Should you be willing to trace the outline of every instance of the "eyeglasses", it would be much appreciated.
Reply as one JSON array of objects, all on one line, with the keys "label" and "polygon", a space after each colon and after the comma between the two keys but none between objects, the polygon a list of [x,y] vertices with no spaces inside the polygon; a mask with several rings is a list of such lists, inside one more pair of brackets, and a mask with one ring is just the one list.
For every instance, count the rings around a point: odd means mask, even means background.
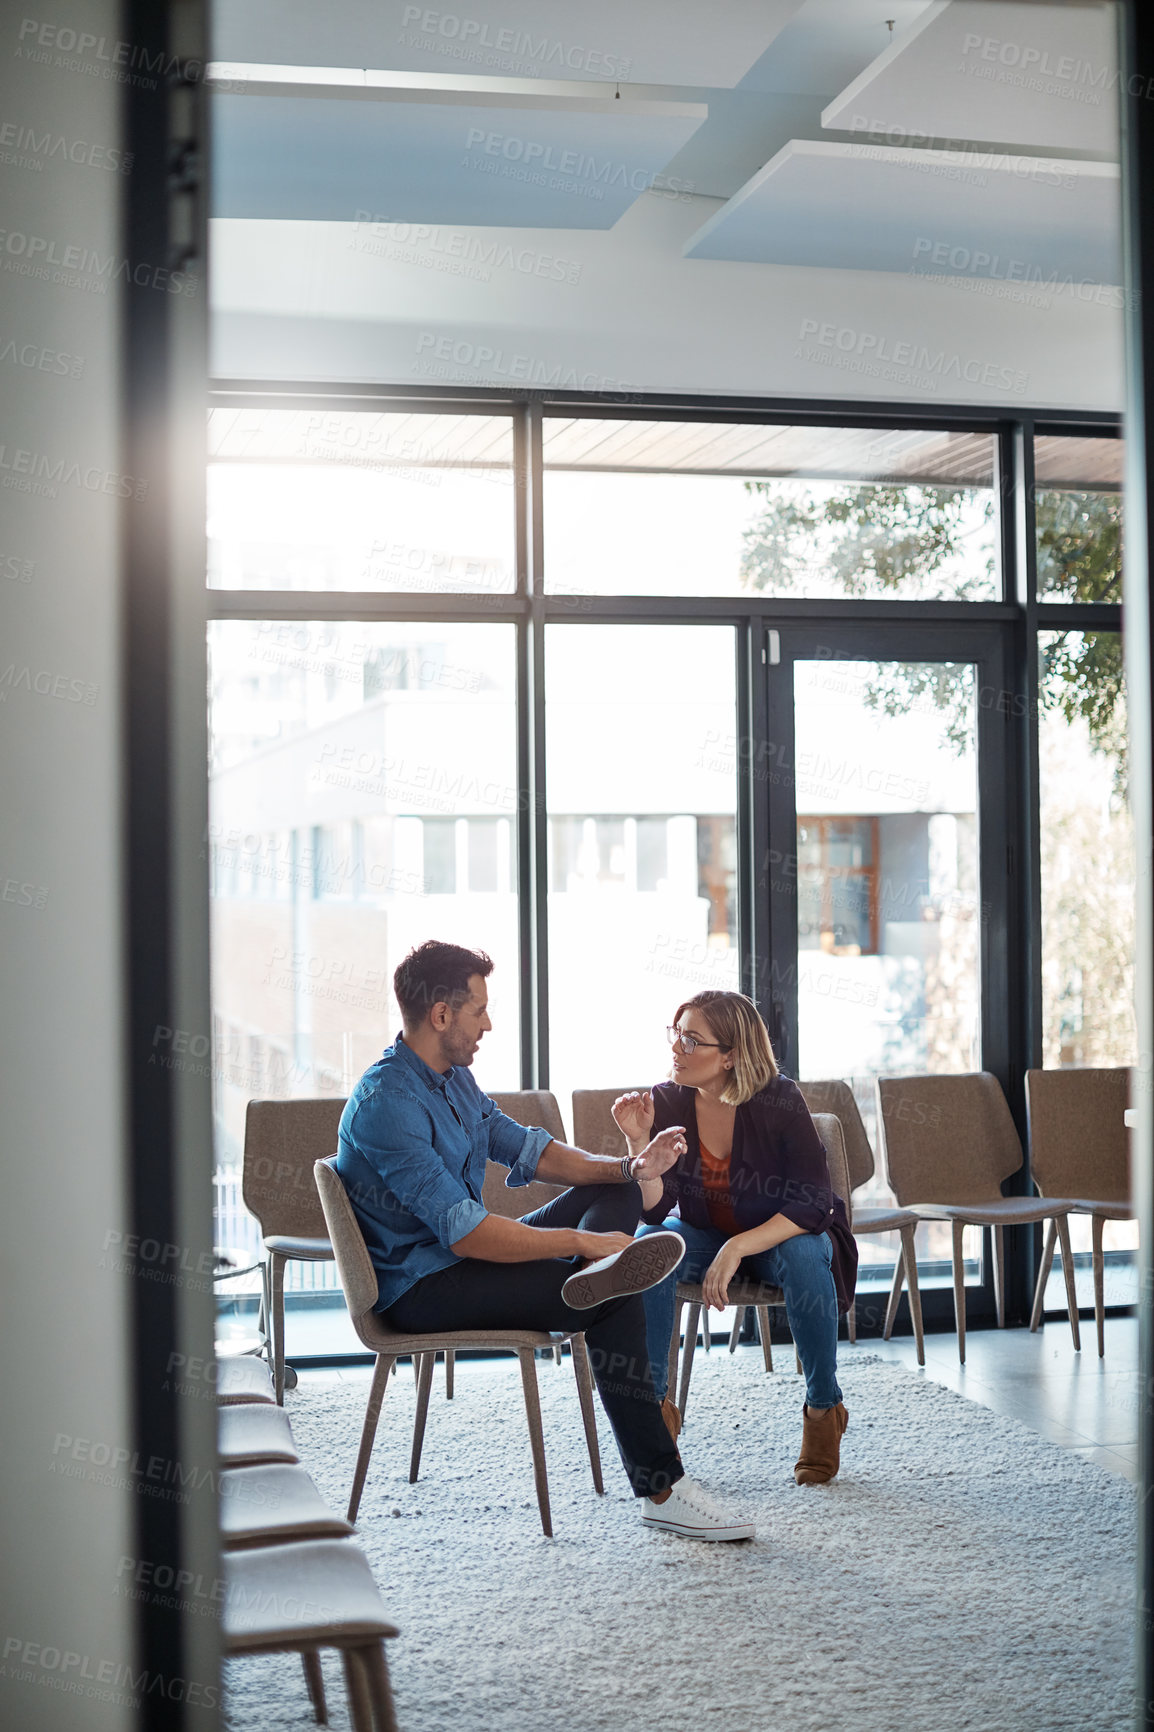
[{"label": "eyeglasses", "polygon": [[688,1056],[692,1055],[698,1047],[708,1047],[720,1050],[732,1050],[721,1043],[704,1041],[693,1035],[683,1033],[676,1025],[667,1025],[666,1033],[669,1044],[674,1047],[680,1046],[681,1051]]}]

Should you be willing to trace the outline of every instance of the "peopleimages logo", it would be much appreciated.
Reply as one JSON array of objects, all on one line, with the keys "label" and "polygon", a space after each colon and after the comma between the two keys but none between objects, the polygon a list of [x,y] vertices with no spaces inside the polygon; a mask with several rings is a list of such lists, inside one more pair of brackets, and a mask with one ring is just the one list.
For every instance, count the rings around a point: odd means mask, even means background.
[{"label": "peopleimages logo", "polygon": [[497,57],[521,63],[525,67],[548,67],[617,80],[628,79],[632,62],[627,58],[551,38],[543,34],[535,37],[529,31],[508,27],[495,29],[489,22],[408,4],[403,12],[401,43],[451,55],[455,58],[496,63]]},{"label": "peopleimages logo", "polygon": [[932,383],[952,379],[1022,394],[1026,388],[1029,375],[1022,370],[929,348],[926,344],[894,339],[877,333],[804,318],[799,333],[802,345],[808,342],[816,346],[801,351],[801,357],[831,364],[853,364],[857,370],[882,376],[886,367],[923,376]]}]

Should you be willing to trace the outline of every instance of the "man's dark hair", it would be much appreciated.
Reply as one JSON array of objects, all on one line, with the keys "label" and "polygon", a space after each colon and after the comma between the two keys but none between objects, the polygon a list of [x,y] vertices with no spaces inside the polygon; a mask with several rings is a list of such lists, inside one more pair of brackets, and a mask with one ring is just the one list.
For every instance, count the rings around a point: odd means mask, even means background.
[{"label": "man's dark hair", "polygon": [[488,977],[494,965],[488,955],[453,944],[430,940],[414,948],[399,964],[394,974],[394,989],[405,1027],[414,1028],[422,1024],[436,1002],[448,1002],[455,1013],[469,997],[469,979],[474,976]]}]

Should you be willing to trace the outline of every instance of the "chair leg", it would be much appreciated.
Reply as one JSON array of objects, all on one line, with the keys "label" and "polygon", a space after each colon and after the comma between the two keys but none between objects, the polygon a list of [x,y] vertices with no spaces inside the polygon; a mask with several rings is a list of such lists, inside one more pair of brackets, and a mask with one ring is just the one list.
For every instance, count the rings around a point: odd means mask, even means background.
[{"label": "chair leg", "polygon": [[891,1337],[900,1301],[905,1276],[904,1249],[896,1258],[890,1293],[887,1305],[883,1329],[883,1339],[888,1341]]},{"label": "chair leg", "polygon": [[285,1321],[284,1306],[284,1280],[286,1259],[279,1253],[269,1252],[271,1332],[273,1355],[273,1373],[276,1404],[283,1406],[284,1390]]},{"label": "chair leg", "polygon": [[730,1335],[728,1350],[731,1355],[735,1352],[736,1347],[747,1313],[748,1307],[738,1306],[735,1310],[734,1320]]},{"label": "chair leg", "polygon": [[964,1366],[965,1354],[966,1298],[963,1253],[963,1235],[966,1223],[956,1220],[952,1224],[952,1256],[954,1301],[959,1360]]},{"label": "chair leg", "polygon": [[804,1371],[800,1356],[795,1343],[795,1366],[796,1372],[799,1376],[804,1375]]},{"label": "chair leg", "polygon": [[769,1306],[756,1306],[755,1311],[757,1319],[757,1325],[762,1347],[764,1368],[767,1374],[773,1373],[773,1366]]},{"label": "chair leg", "polygon": [[847,1337],[850,1344],[856,1344],[856,1294],[846,1314]]},{"label": "chair leg", "polygon": [[1030,1331],[1035,1333],[1042,1321],[1044,1306],[1044,1296],[1054,1256],[1057,1234],[1056,1221],[1052,1216],[1046,1223],[1043,1253],[1039,1268],[1030,1322]]},{"label": "chair leg", "polygon": [[1068,1219],[1067,1215],[1060,1215],[1055,1217],[1060,1247],[1067,1298],[1067,1305],[1074,1347],[1076,1351],[1080,1351],[1080,1335],[1074,1264],[1070,1241]]},{"label": "chair leg", "polygon": [[301,1656],[309,1695],[317,1724],[327,1725],[327,1707],[319,1652],[314,1648],[302,1652]]},{"label": "chair leg", "polygon": [[454,1396],[455,1349],[445,1349],[445,1391],[447,1400],[452,1400]]},{"label": "chair leg", "polygon": [[917,1362],[919,1366],[925,1366],[924,1333],[916,1257],[915,1238],[916,1228],[910,1223],[901,1229],[902,1245],[902,1260],[905,1268],[906,1286],[915,1338]]},{"label": "chair leg", "polygon": [[1005,1328],[1005,1266],[1004,1227],[996,1223],[992,1229],[993,1251],[993,1268],[997,1321],[998,1328]]},{"label": "chair leg", "polygon": [[1104,1217],[1094,1214],[1092,1218],[1092,1256],[1096,1331],[1099,1357],[1104,1357],[1104,1258],[1103,1243]]},{"label": "chair leg", "polygon": [[570,1338],[571,1353],[594,1486],[598,1494],[604,1493],[596,1422],[591,1371],[584,1334],[576,1334]]},{"label": "chair leg", "polygon": [[711,1350],[712,1333],[708,1306],[703,1305],[701,1309],[700,1324],[704,1351],[708,1354]]},{"label": "chair leg", "polygon": [[532,1454],[537,1495],[543,1531],[546,1537],[553,1538],[544,1449],[544,1442],[534,1354],[533,1349],[522,1349],[518,1353]]},{"label": "chair leg", "polygon": [[378,1355],[370,1390],[354,1477],[346,1518],[350,1523],[355,1520],[362,1494],[389,1375],[394,1363],[394,1356]]},{"label": "chair leg", "polygon": [[373,1732],[373,1711],[368,1679],[360,1654],[357,1650],[346,1648],[341,1650],[349,1709],[349,1716],[354,1732]]},{"label": "chair leg", "polygon": [[367,1675],[374,1718],[375,1732],[398,1732],[383,1641],[374,1640],[359,1651]]},{"label": "chair leg", "polygon": [[552,1352],[555,1365],[559,1367],[562,1363],[563,1353],[563,1344],[559,1341],[555,1341],[552,1348]]},{"label": "chair leg", "polygon": [[681,1339],[681,1320],[684,1302],[675,1298],[673,1322],[671,1332],[667,1365],[667,1393],[672,1399],[676,1396],[678,1377],[678,1361]]},{"label": "chair leg", "polygon": [[693,1361],[696,1348],[699,1316],[702,1308],[700,1302],[691,1302],[687,1308],[681,1368],[681,1376],[678,1404],[683,1420],[685,1416]]},{"label": "chair leg", "polygon": [[409,1476],[409,1484],[417,1483],[436,1356],[435,1352],[419,1354],[418,1384]]}]

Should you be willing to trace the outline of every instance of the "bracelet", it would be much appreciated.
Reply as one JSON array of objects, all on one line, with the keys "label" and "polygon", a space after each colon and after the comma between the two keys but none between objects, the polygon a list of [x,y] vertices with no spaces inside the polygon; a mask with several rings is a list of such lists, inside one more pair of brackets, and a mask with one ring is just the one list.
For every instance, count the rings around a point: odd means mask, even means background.
[{"label": "bracelet", "polygon": [[634,1177],[632,1170],[633,1156],[622,1158],[620,1163],[622,1175],[625,1182],[632,1182]]}]

